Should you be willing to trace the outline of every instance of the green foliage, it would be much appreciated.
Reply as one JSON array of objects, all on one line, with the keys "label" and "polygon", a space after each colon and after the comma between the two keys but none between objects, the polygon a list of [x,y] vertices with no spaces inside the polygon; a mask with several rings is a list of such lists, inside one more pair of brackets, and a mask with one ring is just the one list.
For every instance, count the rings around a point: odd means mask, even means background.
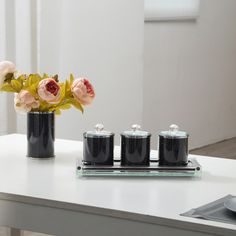
[{"label": "green foliage", "polygon": [[83,107],[77,100],[72,97],[70,98],[69,99],[70,104],[74,106],[75,108],[79,110],[83,113],[84,111]]},{"label": "green foliage", "polygon": [[73,83],[74,79],[74,78],[73,74],[70,74],[70,85]]},{"label": "green foliage", "polygon": [[39,83],[42,79],[40,76],[41,75],[35,74],[30,74],[26,80],[25,79],[25,83],[23,89],[24,89],[30,92],[33,96],[37,97],[38,96],[37,94],[37,90]]},{"label": "green foliage", "polygon": [[44,73],[42,79],[49,78],[50,76],[48,74]]},{"label": "green foliage", "polygon": [[59,82],[58,75],[57,74],[52,77],[56,82]]},{"label": "green foliage", "polygon": [[57,107],[60,109],[65,110],[72,108],[70,107],[72,106],[68,103],[64,103],[66,104],[63,104]]},{"label": "green foliage", "polygon": [[79,110],[83,113],[84,111],[83,106],[74,98],[72,93],[71,91],[71,87],[74,80],[74,77],[71,73],[69,78],[63,83],[59,83],[58,76],[57,74],[50,78],[53,78],[59,84],[60,88],[60,100],[58,104],[51,104],[41,99],[38,94],[38,87],[41,80],[51,77],[49,75],[45,74],[44,73],[42,77],[38,74],[32,74],[28,75],[22,74],[16,78],[13,74],[9,74],[6,79],[2,86],[0,87],[0,91],[18,93],[22,90],[26,90],[32,94],[36,100],[39,100],[40,104],[39,108],[35,109],[32,110],[35,111],[39,111],[43,112],[52,111],[56,113],[54,114],[60,115],[62,110],[67,110],[73,107]]},{"label": "green foliage", "polygon": [[60,98],[62,102],[66,97],[66,85],[63,83],[58,84],[60,85],[61,89],[61,98]]},{"label": "green foliage", "polygon": [[12,84],[4,83],[1,87],[0,91],[9,92],[16,92],[12,86],[10,85]]},{"label": "green foliage", "polygon": [[46,101],[40,100],[39,112],[40,111],[45,112],[49,111],[53,111],[55,110],[51,110],[51,104],[47,103]]},{"label": "green foliage", "polygon": [[61,115],[61,111],[58,109],[59,110],[55,110],[55,114],[57,115]]},{"label": "green foliage", "polygon": [[17,92],[19,93],[21,91],[22,87],[22,83],[18,80],[14,79],[15,80],[11,80],[10,84],[11,82],[11,87]]}]

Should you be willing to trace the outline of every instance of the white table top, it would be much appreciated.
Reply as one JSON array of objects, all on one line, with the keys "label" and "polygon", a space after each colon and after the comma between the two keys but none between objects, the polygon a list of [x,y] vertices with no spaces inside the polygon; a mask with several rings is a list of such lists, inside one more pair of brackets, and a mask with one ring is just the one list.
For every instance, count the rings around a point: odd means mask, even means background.
[{"label": "white table top", "polygon": [[[203,167],[203,174],[202,178],[172,178],[168,177],[164,178],[100,178],[80,178],[76,177],[76,159],[82,157],[82,143],[80,142],[65,140],[56,140],[56,159],[42,160],[26,158],[26,136],[15,134],[14,135],[0,136],[0,199],[6,197],[13,200],[32,203],[51,205],[55,202],[55,207],[66,207],[90,212],[94,213],[159,224],[207,232],[214,232],[214,228],[218,233],[224,230],[228,232],[236,231],[236,226],[228,224],[214,222],[180,216],[179,214],[200,206],[229,194],[236,195],[236,160],[231,160],[200,156],[195,156]],[[151,154],[157,155],[155,151]]]}]

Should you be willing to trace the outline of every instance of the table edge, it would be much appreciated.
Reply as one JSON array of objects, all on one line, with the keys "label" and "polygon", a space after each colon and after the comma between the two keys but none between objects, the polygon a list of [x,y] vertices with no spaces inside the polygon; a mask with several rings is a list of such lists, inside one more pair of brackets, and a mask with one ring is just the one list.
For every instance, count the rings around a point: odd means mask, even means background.
[{"label": "table edge", "polygon": [[135,213],[118,210],[84,205],[66,202],[34,197],[20,195],[9,193],[0,192],[0,200],[10,201],[19,203],[52,208],[65,210],[84,213],[97,215],[128,220],[144,223],[153,224],[174,228],[185,230],[195,231],[205,233],[225,236],[226,235],[232,236],[236,234],[236,230],[228,228],[203,224],[199,222],[189,222],[183,221],[176,219],[172,219]]}]

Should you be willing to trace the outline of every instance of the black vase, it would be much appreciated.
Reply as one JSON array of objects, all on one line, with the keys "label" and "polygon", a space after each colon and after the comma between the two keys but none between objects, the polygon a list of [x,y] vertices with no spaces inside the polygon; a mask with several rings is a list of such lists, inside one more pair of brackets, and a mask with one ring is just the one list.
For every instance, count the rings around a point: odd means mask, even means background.
[{"label": "black vase", "polygon": [[54,112],[30,112],[28,113],[27,114],[27,132],[28,150],[27,155],[28,157],[37,158],[49,158],[54,157],[54,149],[55,131],[54,127],[55,123],[55,116]]}]

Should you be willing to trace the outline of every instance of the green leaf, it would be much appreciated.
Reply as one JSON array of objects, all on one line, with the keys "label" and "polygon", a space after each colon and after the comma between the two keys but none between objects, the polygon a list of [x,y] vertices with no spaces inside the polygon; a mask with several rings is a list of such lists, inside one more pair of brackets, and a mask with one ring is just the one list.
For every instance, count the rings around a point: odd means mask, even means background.
[{"label": "green leaf", "polygon": [[57,74],[52,77],[56,82],[59,82],[58,74]]},{"label": "green leaf", "polygon": [[28,91],[36,98],[38,97],[37,91],[37,87],[38,86],[34,85],[29,86],[31,87],[23,88]]},{"label": "green leaf", "polygon": [[61,98],[61,100],[62,102],[65,98],[66,90],[65,92],[66,87],[65,89],[65,84],[63,83],[58,84],[60,85],[61,89],[61,96],[60,94]]},{"label": "green leaf", "polygon": [[21,85],[21,87],[23,87],[25,79],[24,80],[24,76],[20,76],[16,79]]},{"label": "green leaf", "polygon": [[40,77],[36,74],[31,74],[28,79],[29,83],[29,86],[36,85],[34,84],[38,85],[40,80]]},{"label": "green leaf", "polygon": [[48,102],[42,101],[40,101],[40,105],[39,110],[42,111],[54,111],[54,109],[52,109],[52,105],[47,103]]},{"label": "green leaf", "polygon": [[50,77],[48,74],[44,73],[42,79],[45,79]]},{"label": "green leaf", "polygon": [[35,76],[33,77],[37,77],[37,79],[39,82],[44,78],[40,76],[41,75],[37,73],[33,75]]},{"label": "green leaf", "polygon": [[17,80],[13,79],[15,80],[11,80],[11,85],[14,90],[18,92],[20,92],[20,91],[22,88],[22,83]]},{"label": "green leaf", "polygon": [[63,110],[65,110],[72,108],[71,107],[71,105],[67,103],[65,104],[63,104],[56,107]]},{"label": "green leaf", "polygon": [[55,111],[56,116],[57,115],[61,115],[61,113],[60,109],[56,110]]},{"label": "green leaf", "polygon": [[6,92],[18,92],[14,89],[13,89],[11,85],[7,83],[5,83],[1,86],[0,90]]},{"label": "green leaf", "polygon": [[72,98],[69,99],[69,100],[72,105],[77,109],[79,109],[83,114],[84,111],[83,106],[76,100]]},{"label": "green leaf", "polygon": [[28,77],[24,74],[20,75],[17,79],[18,80],[25,81],[27,78]]},{"label": "green leaf", "polygon": [[67,79],[65,82],[65,97],[67,98],[72,96],[71,90],[71,86],[69,81]]},{"label": "green leaf", "polygon": [[28,77],[25,78],[24,87],[23,85],[24,89],[28,87],[29,87],[29,81]]},{"label": "green leaf", "polygon": [[[24,87],[23,85],[23,89],[28,91],[36,98],[38,98],[37,89],[38,89],[38,85],[41,79],[40,75],[36,74],[32,74],[27,78],[26,79],[24,83],[23,81]],[[20,79],[19,77],[18,79]]]},{"label": "green leaf", "polygon": [[70,87],[68,80],[66,80],[65,83],[65,90],[67,91]]},{"label": "green leaf", "polygon": [[74,78],[73,74],[70,74],[70,85],[73,83],[74,79]]}]

